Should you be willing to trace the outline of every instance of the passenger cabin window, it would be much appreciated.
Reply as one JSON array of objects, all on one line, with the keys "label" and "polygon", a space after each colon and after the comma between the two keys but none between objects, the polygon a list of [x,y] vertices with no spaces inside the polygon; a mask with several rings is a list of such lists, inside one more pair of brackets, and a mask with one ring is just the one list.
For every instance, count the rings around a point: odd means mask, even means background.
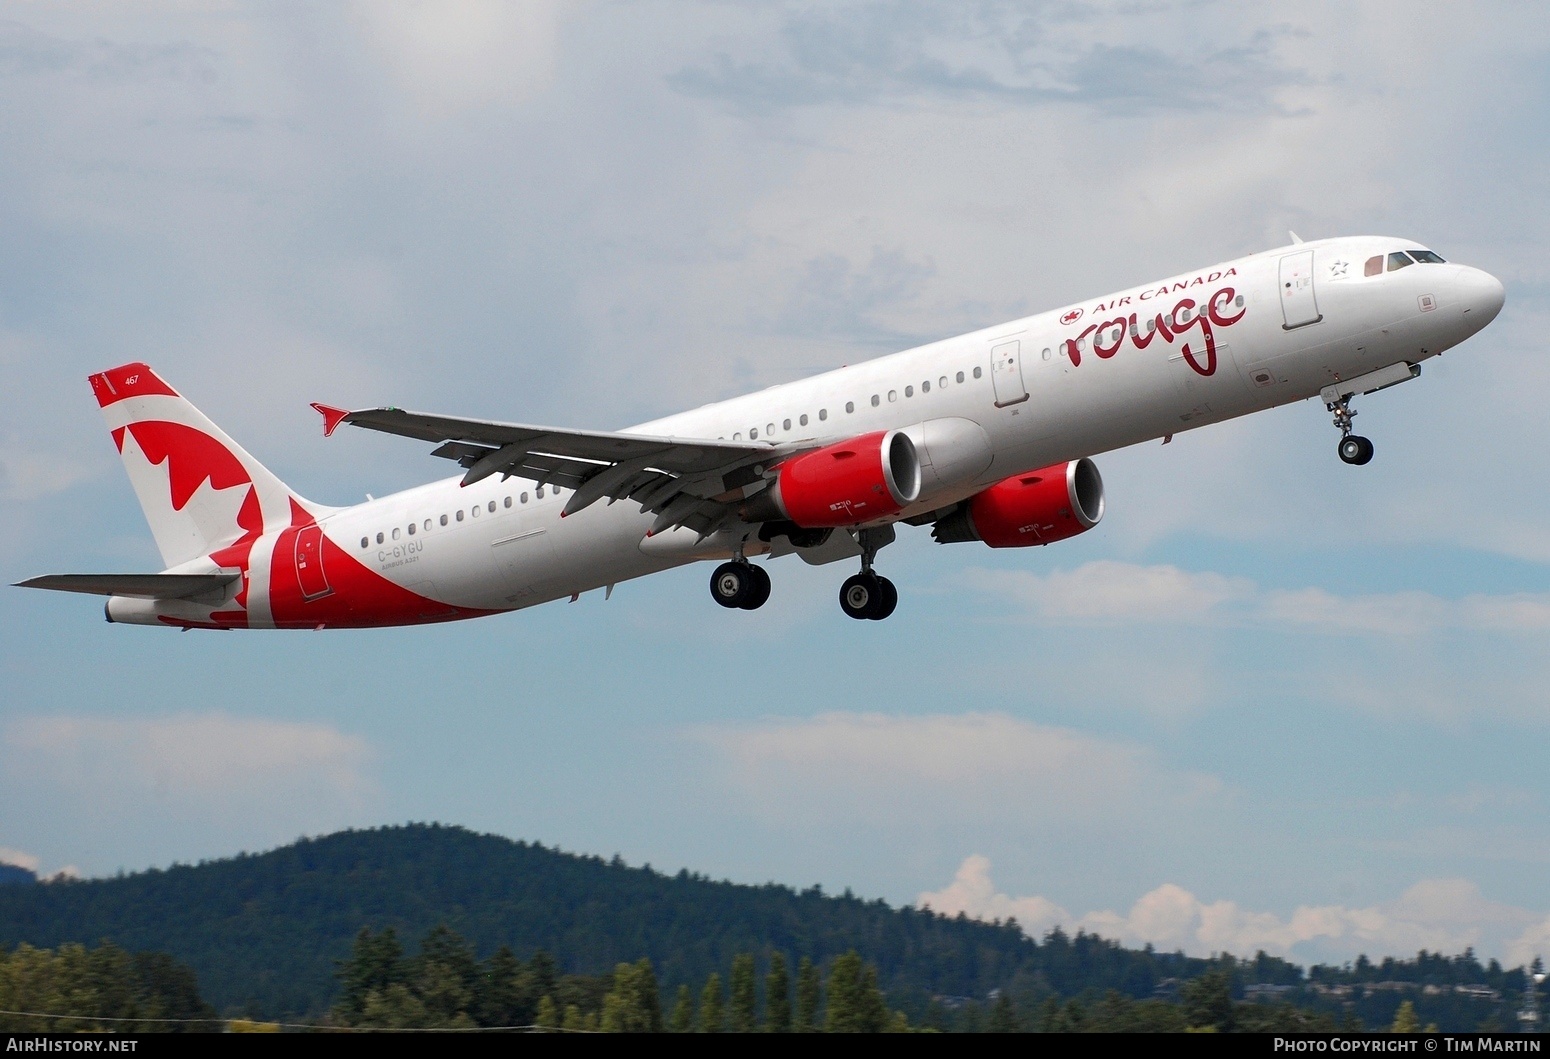
[{"label": "passenger cabin window", "polygon": [[1444,259],[1433,252],[1428,250],[1415,249],[1408,252],[1410,256],[1420,263],[1445,263]]},{"label": "passenger cabin window", "polygon": [[906,386],[905,391],[905,397],[908,398],[913,397],[914,393],[913,386]]},{"label": "passenger cabin window", "polygon": [[416,534],[416,525],[411,522],[407,528],[408,535],[412,536]]},{"label": "passenger cabin window", "polygon": [[1392,272],[1408,266],[1414,263],[1408,255],[1402,252],[1393,252],[1388,255],[1388,271]]},{"label": "passenger cabin window", "polygon": [[846,413],[854,413],[854,402],[847,402],[845,407]]},{"label": "passenger cabin window", "polygon": [[878,407],[880,404],[880,396],[875,394],[871,398],[871,405],[874,407]]},{"label": "passenger cabin window", "polygon": [[949,385],[947,376],[942,376],[939,380],[938,384],[939,388],[945,388]]},{"label": "passenger cabin window", "polygon": [[1052,349],[1046,346],[1042,351],[1041,356],[1043,360],[1047,361],[1051,359],[1052,355]]},{"label": "passenger cabin window", "polygon": [[757,439],[759,435],[758,428],[751,428],[749,432],[750,439]]},{"label": "passenger cabin window", "polygon": [[921,385],[921,390],[922,394],[929,393],[931,388],[931,384],[929,380],[924,380]]},{"label": "passenger cabin window", "polygon": [[380,545],[384,543],[384,535],[381,531],[376,534],[376,542]]},{"label": "passenger cabin window", "polygon": [[458,522],[463,521],[465,516],[463,511],[461,509],[457,510],[455,517]]},{"label": "passenger cabin window", "polygon": [[963,371],[957,372],[955,377],[957,383],[962,384],[965,380],[965,375]]},{"label": "passenger cabin window", "polygon": [[891,389],[888,393],[888,399],[890,403],[896,402],[898,397],[897,391]]},{"label": "passenger cabin window", "polygon": [[819,414],[819,421],[827,421],[827,409],[820,409]]},{"label": "passenger cabin window", "polygon": [[538,486],[535,491],[535,495],[537,499],[541,499],[545,496],[545,491],[543,486]]},{"label": "passenger cabin window", "polygon": [[520,503],[524,504],[528,503],[528,494],[524,492],[520,494]]},{"label": "passenger cabin window", "polygon": [[1378,255],[1367,259],[1364,268],[1364,276],[1369,277],[1379,275],[1383,272],[1384,264],[1384,259],[1382,255]]},{"label": "passenger cabin window", "polygon": [[[792,421],[789,419],[784,419],[782,425],[782,429],[788,431],[792,428]],[[805,423],[805,415],[803,419]]]},{"label": "passenger cabin window", "polygon": [[975,367],[973,370],[973,377],[977,379],[982,378],[982,369],[979,367]]},{"label": "passenger cabin window", "polygon": [[503,506],[509,510],[513,505],[512,497],[508,495],[504,499]]},{"label": "passenger cabin window", "polygon": [[391,532],[391,538],[396,541],[400,538],[400,531],[396,526]]},{"label": "passenger cabin window", "polygon": [[471,508],[470,514],[474,517],[478,517],[480,513],[480,509],[477,505]]},{"label": "passenger cabin window", "polygon": [[766,432],[767,436],[775,434],[775,427],[773,423],[767,424]]},{"label": "passenger cabin window", "polygon": [[808,425],[809,421],[808,415],[802,414],[799,418],[799,424],[804,427]]},{"label": "passenger cabin window", "polygon": [[362,537],[361,544],[361,548],[365,549],[369,547],[369,537]]},{"label": "passenger cabin window", "polygon": [[446,514],[442,514],[439,519],[439,521],[442,526],[446,526],[448,523],[448,517]]},{"label": "passenger cabin window", "polygon": [[489,513],[495,513],[497,509],[496,501],[492,500],[488,502],[487,509]]},{"label": "passenger cabin window", "polygon": [[430,531],[432,524],[432,520],[428,518],[424,520],[423,527],[424,531]]}]

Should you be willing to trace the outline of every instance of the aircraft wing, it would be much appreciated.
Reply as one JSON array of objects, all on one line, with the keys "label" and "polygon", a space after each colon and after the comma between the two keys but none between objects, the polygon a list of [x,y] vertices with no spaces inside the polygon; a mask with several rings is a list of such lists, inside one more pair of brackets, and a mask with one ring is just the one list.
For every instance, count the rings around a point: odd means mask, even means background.
[{"label": "aircraft wing", "polygon": [[659,515],[652,534],[682,524],[706,536],[730,520],[733,503],[763,487],[763,471],[774,461],[811,446],[776,446],[754,442],[693,439],[565,429],[424,414],[390,407],[350,411],[314,404],[325,420],[325,436],[343,423],[438,444],[432,454],[456,462],[465,469],[465,487],[496,473],[529,479],[541,485],[554,484],[574,490],[562,514],[570,515],[605,497],[611,501],[631,499]]},{"label": "aircraft wing", "polygon": [[33,577],[13,586],[101,595],[134,597],[148,599],[175,599],[201,595],[221,589],[242,575],[234,573],[184,574],[168,573],[146,574],[64,574]]}]

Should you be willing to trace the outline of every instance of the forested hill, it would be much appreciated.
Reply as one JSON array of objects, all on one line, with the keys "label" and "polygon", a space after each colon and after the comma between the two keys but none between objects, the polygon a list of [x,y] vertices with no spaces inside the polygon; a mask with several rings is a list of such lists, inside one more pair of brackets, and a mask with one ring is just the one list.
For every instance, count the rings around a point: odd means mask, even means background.
[{"label": "forested hill", "polygon": [[[204,996],[218,1009],[271,1016],[319,1014],[336,996],[335,961],[344,960],[359,929],[392,927],[410,940],[443,923],[471,941],[482,956],[505,944],[523,957],[542,947],[555,955],[562,971],[596,974],[647,955],[665,987],[703,982],[708,972],[725,969],[737,953],[782,950],[794,961],[805,955],[819,962],[854,948],[880,968],[880,983],[896,1003],[922,1002],[930,995],[982,997],[996,987],[1043,988],[1073,995],[1087,988],[1116,988],[1132,996],[1149,996],[1160,979],[1200,974],[1207,962],[1123,948],[1089,935],[1032,941],[1016,929],[810,890],[716,882],[684,871],[673,875],[447,826],[409,825],[310,838],[270,852],[104,879],[0,887],[0,947],[109,940],[128,949],[166,952],[195,969]],[[1296,979],[1298,969],[1273,961]]]}]

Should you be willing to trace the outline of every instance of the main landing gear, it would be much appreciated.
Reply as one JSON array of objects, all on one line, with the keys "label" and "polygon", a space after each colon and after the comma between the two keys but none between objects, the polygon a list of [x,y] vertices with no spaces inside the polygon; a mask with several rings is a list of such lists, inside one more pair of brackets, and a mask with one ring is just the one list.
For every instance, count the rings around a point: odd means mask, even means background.
[{"label": "main landing gear", "polygon": [[882,620],[893,614],[898,602],[898,592],[890,580],[875,573],[871,567],[877,550],[893,539],[892,527],[887,527],[886,536],[881,531],[865,530],[858,535],[862,551],[862,571],[844,581],[840,593],[840,605],[846,615],[856,620]]},{"label": "main landing gear", "polygon": [[718,604],[730,609],[754,610],[764,605],[771,593],[771,580],[767,572],[741,558],[718,565],[711,578],[710,587],[712,596]]},{"label": "main landing gear", "polygon": [[1349,397],[1342,397],[1337,401],[1327,404],[1327,408],[1334,414],[1334,425],[1341,430],[1342,436],[1337,449],[1340,459],[1347,464],[1360,466],[1370,462],[1374,453],[1373,443],[1367,438],[1353,433],[1352,421],[1357,413],[1349,408]]}]

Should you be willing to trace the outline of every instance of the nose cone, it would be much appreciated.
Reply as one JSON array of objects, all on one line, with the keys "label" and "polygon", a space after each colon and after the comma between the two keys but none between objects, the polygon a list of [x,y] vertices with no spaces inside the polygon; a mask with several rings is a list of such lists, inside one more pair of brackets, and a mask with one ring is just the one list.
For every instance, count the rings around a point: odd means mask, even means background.
[{"label": "nose cone", "polygon": [[1505,294],[1503,285],[1497,278],[1482,270],[1473,268],[1465,268],[1460,277],[1459,301],[1465,321],[1476,332],[1495,319],[1503,307]]}]

